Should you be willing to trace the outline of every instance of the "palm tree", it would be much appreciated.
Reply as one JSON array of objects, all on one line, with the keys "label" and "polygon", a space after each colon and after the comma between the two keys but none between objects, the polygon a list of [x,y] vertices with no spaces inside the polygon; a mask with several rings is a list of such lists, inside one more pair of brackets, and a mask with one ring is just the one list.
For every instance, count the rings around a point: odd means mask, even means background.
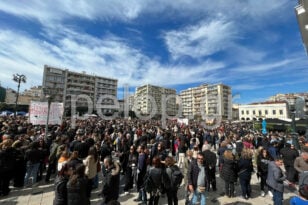
[{"label": "palm tree", "polygon": [[14,115],[16,118],[17,106],[19,95],[20,83],[23,82],[21,83],[26,83],[26,76],[22,74],[13,74],[13,80],[18,83],[16,98],[15,105]]}]

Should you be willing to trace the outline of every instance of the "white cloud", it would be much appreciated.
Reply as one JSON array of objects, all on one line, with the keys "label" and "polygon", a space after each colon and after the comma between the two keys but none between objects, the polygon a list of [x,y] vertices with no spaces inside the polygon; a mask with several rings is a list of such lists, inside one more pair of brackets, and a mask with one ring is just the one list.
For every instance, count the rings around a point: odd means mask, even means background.
[{"label": "white cloud", "polygon": [[[224,64],[217,62],[213,62],[209,60],[199,65],[194,66],[180,65],[163,65],[158,61],[151,59],[144,55],[138,50],[129,46],[124,40],[114,36],[108,36],[102,39],[97,38],[84,33],[78,33],[72,30],[63,32],[62,28],[58,33],[54,33],[53,44],[50,43],[47,35],[45,41],[33,38],[31,36],[15,31],[4,30],[0,32],[0,62],[3,72],[0,73],[0,77],[4,80],[5,86],[14,87],[14,82],[10,79],[13,72],[21,72],[26,75],[29,79],[37,79],[30,85],[40,85],[43,74],[43,67],[45,64],[77,71],[78,72],[85,71],[90,74],[115,78],[119,79],[119,86],[127,83],[131,86],[138,86],[143,83],[147,83],[163,85],[171,85],[184,84],[194,82],[200,82],[211,81],[216,70],[224,67]],[[28,88],[29,84],[25,86]]]},{"label": "white cloud", "polygon": [[[127,21],[135,19],[144,14],[157,14],[164,13],[163,16],[170,18],[170,15],[175,15],[178,17],[187,17],[196,19],[205,14],[212,16],[217,16],[217,14],[225,16],[229,19],[240,19],[245,20],[243,17],[248,20],[251,18],[258,20],[265,18],[272,15],[285,14],[287,8],[286,5],[295,3],[285,0],[276,1],[260,0],[257,1],[253,0],[244,1],[240,0],[234,0],[231,2],[227,2],[224,0],[216,0],[214,4],[211,0],[179,0],[175,1],[157,0],[117,0],[107,1],[93,0],[89,1],[79,0],[47,0],[43,1],[37,0],[29,0],[25,2],[21,2],[17,0],[0,1],[0,10],[21,17],[38,20],[43,23],[50,23],[56,21],[61,21],[75,17],[92,20],[116,20]],[[270,20],[275,21],[275,19]]]},{"label": "white cloud", "polygon": [[213,20],[209,22],[201,22],[197,25],[191,26],[175,31],[169,31],[164,34],[165,41],[170,52],[174,58],[178,58],[182,56],[190,56],[194,58],[198,58],[210,55],[227,48],[230,46],[232,41],[237,38],[237,32],[235,27],[232,22],[228,22],[223,20]]}]

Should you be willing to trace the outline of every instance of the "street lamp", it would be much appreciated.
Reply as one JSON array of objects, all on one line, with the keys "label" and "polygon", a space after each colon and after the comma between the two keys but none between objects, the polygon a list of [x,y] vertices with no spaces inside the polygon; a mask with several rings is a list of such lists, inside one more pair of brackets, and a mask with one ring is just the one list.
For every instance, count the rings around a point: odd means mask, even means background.
[{"label": "street lamp", "polygon": [[296,131],[295,113],[295,111],[291,112],[292,121],[291,123],[291,127],[292,143],[297,150],[301,149],[300,148],[298,140],[298,135]]},{"label": "street lamp", "polygon": [[20,85],[21,81],[22,83],[26,83],[26,76],[22,74],[14,74],[13,76],[13,80],[18,83],[16,98],[14,112],[14,117],[16,117],[17,107],[18,100],[19,96]]},{"label": "street lamp", "polygon": [[53,95],[50,94],[50,88],[48,88],[44,87],[43,89],[44,95],[45,93],[45,97],[47,100],[47,105],[48,103],[47,112],[46,122],[45,129],[45,141],[47,142],[48,129],[49,121],[50,111],[51,103],[53,99]]}]

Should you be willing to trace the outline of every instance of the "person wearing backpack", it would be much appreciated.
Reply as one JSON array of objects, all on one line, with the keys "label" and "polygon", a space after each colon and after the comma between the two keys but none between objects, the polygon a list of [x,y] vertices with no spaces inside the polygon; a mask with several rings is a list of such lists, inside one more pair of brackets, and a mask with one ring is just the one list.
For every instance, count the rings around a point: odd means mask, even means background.
[{"label": "person wearing backpack", "polygon": [[[152,167],[150,167],[148,171],[146,176],[150,179],[151,179],[151,183],[148,187],[148,185],[149,184],[144,184],[144,189],[149,193],[150,193],[149,205],[157,205],[159,204],[160,192],[162,190],[163,176],[162,178],[163,174],[161,159],[157,156],[155,156],[152,161]],[[146,183],[147,179],[145,179],[144,182]],[[151,188],[146,188],[149,187]]]},{"label": "person wearing backpack", "polygon": [[178,205],[178,199],[177,195],[178,189],[180,186],[184,176],[179,168],[175,163],[175,160],[171,157],[167,156],[169,157],[166,157],[165,162],[166,169],[165,170],[166,174],[166,178],[164,180],[165,186],[167,191],[166,192],[168,201],[168,205]]}]

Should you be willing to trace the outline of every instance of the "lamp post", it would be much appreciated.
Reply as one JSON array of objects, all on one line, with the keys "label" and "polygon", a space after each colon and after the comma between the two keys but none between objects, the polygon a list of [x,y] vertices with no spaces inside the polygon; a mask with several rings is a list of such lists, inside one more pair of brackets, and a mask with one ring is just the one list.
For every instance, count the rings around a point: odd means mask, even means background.
[{"label": "lamp post", "polygon": [[45,141],[47,142],[48,129],[49,123],[50,112],[51,104],[53,97],[54,96],[50,94],[50,89],[52,88],[48,88],[44,87],[43,89],[44,95],[45,93],[45,97],[47,100],[47,115],[46,119],[45,132]]},{"label": "lamp post", "polygon": [[48,103],[47,114],[46,122],[45,133],[45,141],[47,141],[48,128],[49,120],[50,111],[51,101],[51,97],[50,95],[46,95],[47,103]]},{"label": "lamp post", "polygon": [[16,117],[17,107],[17,106],[19,95],[20,86],[21,82],[26,83],[26,76],[22,74],[14,74],[13,76],[13,80],[18,83],[16,98],[15,103],[14,113],[14,117]]},{"label": "lamp post", "polygon": [[295,113],[296,112],[291,112],[291,119],[292,117],[291,128],[292,142],[294,146],[298,151],[300,148],[298,140],[298,135],[296,131]]}]

